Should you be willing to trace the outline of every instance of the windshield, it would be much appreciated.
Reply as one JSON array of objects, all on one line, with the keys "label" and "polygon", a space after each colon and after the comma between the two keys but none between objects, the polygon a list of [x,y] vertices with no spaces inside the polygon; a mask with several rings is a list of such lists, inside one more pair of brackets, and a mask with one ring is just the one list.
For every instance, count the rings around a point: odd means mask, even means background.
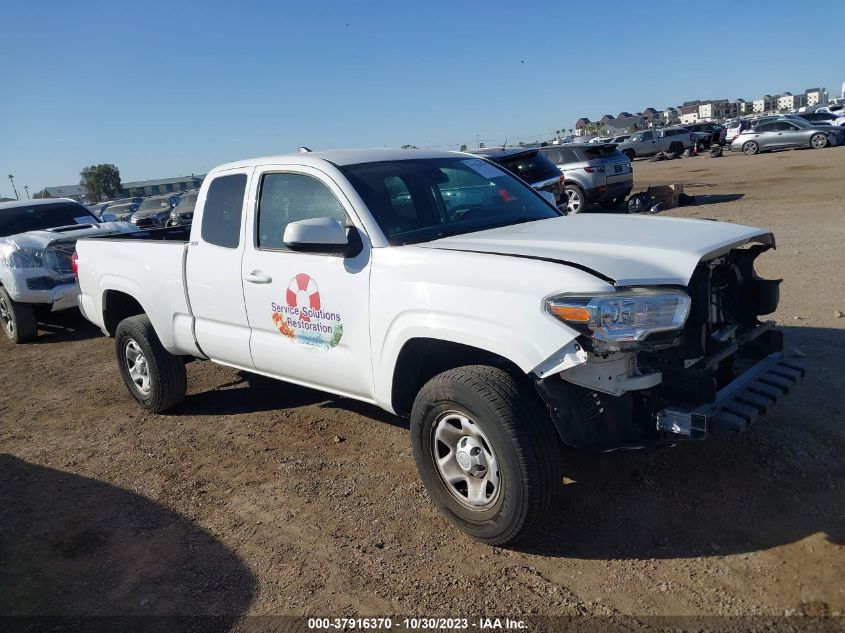
[{"label": "windshield", "polygon": [[100,222],[83,205],[70,202],[59,202],[50,204],[25,206],[26,205],[0,210],[0,238],[30,231],[80,224],[96,224]]},{"label": "windshield", "polygon": [[641,136],[640,134],[635,134],[628,139],[628,141],[636,141],[640,140]]},{"label": "windshield", "polygon": [[170,207],[169,202],[165,199],[159,198],[157,199],[151,198],[143,201],[140,206],[138,210],[141,211],[151,211],[153,210],[160,211]]},{"label": "windshield", "polygon": [[198,194],[194,193],[183,195],[180,200],[176,206],[180,208],[187,207],[193,207],[195,206]]},{"label": "windshield", "polygon": [[506,171],[480,158],[443,158],[439,159],[416,159],[344,166],[340,168],[366,204],[391,245],[400,245],[438,239],[443,237],[560,216],[559,212],[527,185]]},{"label": "windshield", "polygon": [[510,171],[529,183],[536,183],[540,181],[547,180],[560,177],[561,173],[554,163],[540,152],[531,153],[492,159]]}]

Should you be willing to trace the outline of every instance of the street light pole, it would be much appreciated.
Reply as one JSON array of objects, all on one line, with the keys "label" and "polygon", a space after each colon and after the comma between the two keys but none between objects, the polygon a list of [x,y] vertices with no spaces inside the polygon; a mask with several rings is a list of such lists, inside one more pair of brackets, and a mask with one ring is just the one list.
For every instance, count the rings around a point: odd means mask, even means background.
[{"label": "street light pole", "polygon": [[28,201],[30,198],[30,196],[28,186],[25,186],[24,188],[26,192],[27,198]]},{"label": "street light pole", "polygon": [[12,185],[16,200],[19,200],[19,196],[14,183],[14,176],[11,174],[9,174],[8,177]]}]

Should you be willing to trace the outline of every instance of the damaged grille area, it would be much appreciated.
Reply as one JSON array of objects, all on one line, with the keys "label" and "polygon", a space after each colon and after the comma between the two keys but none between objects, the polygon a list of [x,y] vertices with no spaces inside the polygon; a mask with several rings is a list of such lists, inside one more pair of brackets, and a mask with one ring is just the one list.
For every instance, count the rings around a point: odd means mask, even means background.
[{"label": "damaged grille area", "polygon": [[717,392],[741,374],[747,367],[772,353],[782,350],[782,334],[772,329],[772,323],[762,323],[759,317],[774,312],[778,304],[780,280],[766,280],[757,276],[753,267],[754,261],[770,245],[753,245],[701,263],[696,269],[686,290],[692,299],[691,311],[678,346],[655,353],[642,353],[639,357],[640,366],[663,373],[662,397],[667,401],[688,402],[714,401]]}]

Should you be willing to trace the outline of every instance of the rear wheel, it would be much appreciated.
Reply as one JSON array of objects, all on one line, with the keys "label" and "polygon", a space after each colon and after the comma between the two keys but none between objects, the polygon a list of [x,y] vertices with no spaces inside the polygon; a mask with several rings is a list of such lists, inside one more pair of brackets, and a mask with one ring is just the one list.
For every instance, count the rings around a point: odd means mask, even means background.
[{"label": "rear wheel", "polygon": [[631,149],[624,149],[622,153],[631,161],[633,161],[635,157],[635,151]]},{"label": "rear wheel", "polygon": [[742,146],[742,151],[747,155],[754,155],[759,152],[759,148],[758,144],[754,141],[746,141]]},{"label": "rear wheel", "polygon": [[584,192],[579,186],[572,184],[567,184],[564,191],[565,199],[565,205],[566,213],[569,215],[580,213],[586,206],[586,198]]},{"label": "rear wheel", "polygon": [[146,409],[155,413],[159,413],[178,405],[184,400],[187,383],[184,359],[171,354],[165,350],[146,315],[140,315],[125,319],[118,325],[115,336],[116,354],[121,375],[132,396]]},{"label": "rear wheel", "polygon": [[33,305],[15,302],[4,288],[0,287],[0,324],[9,341],[15,344],[23,343],[33,339],[37,336],[37,324]]},{"label": "rear wheel", "polygon": [[460,530],[485,543],[500,545],[518,540],[539,524],[554,506],[561,489],[560,442],[548,413],[542,406],[536,393],[501,369],[475,365],[449,370],[431,379],[419,392],[413,406],[411,418],[411,438],[414,456],[420,476],[436,506]]},{"label": "rear wheel", "polygon": [[810,147],[814,149],[821,149],[827,147],[829,143],[829,139],[825,134],[821,133],[816,133],[811,136],[810,141]]}]

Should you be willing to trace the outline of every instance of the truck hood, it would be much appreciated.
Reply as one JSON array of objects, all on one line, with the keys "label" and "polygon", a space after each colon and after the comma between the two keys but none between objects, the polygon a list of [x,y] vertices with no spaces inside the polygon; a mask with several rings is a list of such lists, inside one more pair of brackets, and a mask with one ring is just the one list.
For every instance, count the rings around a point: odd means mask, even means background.
[{"label": "truck hood", "polygon": [[96,223],[82,224],[27,232],[0,238],[0,242],[12,243],[19,248],[40,249],[62,242],[70,242],[74,243],[77,239],[107,235],[115,233],[138,232],[138,228],[126,222],[113,222]]},{"label": "truck hood", "polygon": [[548,219],[449,237],[418,245],[423,248],[452,250],[553,261],[582,269],[619,286],[638,285],[687,285],[699,262],[725,253],[746,243],[754,242],[774,246],[774,235],[763,229],[715,221],[633,215],[580,214],[572,216]]}]

